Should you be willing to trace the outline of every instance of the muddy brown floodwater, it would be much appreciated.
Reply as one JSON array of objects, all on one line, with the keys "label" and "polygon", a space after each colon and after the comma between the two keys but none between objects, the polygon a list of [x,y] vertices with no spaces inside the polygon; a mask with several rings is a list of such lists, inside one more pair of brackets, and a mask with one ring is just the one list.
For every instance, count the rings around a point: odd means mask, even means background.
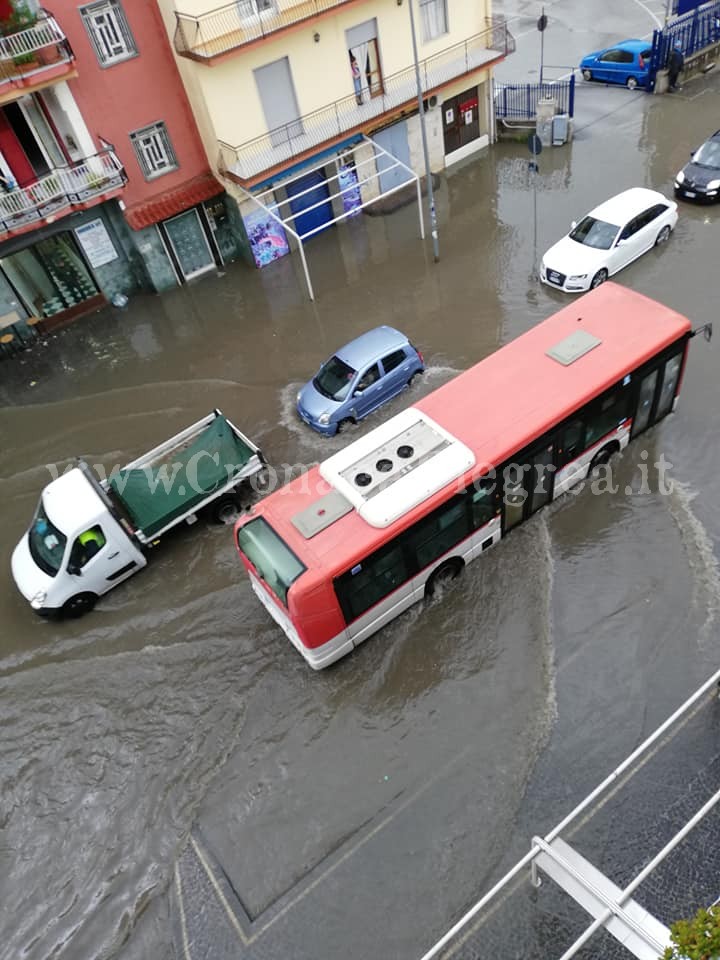
[{"label": "muddy brown floodwater", "polygon": [[[626,185],[648,185],[667,192],[687,150],[704,139],[720,103],[716,77],[701,100],[644,97],[593,86],[578,94],[578,134],[572,145],[543,153],[534,220],[523,144],[500,145],[442,177],[438,191],[441,261],[437,266],[420,242],[413,205],[383,217],[361,217],[312,241],[308,255],[318,301],[307,302],[296,257],[258,272],[236,263],[220,275],[160,297],[138,297],[122,312],[108,310],[74,325],[0,368],[0,492],[2,639],[0,645],[1,796],[0,956],[10,959],[173,956],[172,869],[194,824],[218,858],[251,921],[261,919],[352,838],[393,814],[383,853],[366,844],[353,862],[354,881],[338,900],[346,925],[305,927],[292,958],[409,957],[420,954],[470,900],[518,841],[514,832],[539,755],[544,759],[544,787],[532,793],[539,817],[551,825],[718,664],[716,543],[720,530],[717,347],[694,342],[678,412],[621,457],[619,494],[569,497],[541,513],[463,575],[442,599],[415,608],[322,675],[308,669],[256,601],[234,553],[230,528],[197,524],[167,539],[146,570],[110,594],[83,620],[60,623],[37,620],[13,587],[8,561],[54,464],[64,467],[76,454],[108,467],[125,461],[218,406],[260,444],[273,464],[307,464],[323,458],[346,441],[319,438],[295,419],[296,388],[335,347],[379,322],[397,325],[424,351],[428,369],[422,385],[378,413],[351,435],[358,436],[566,303],[536,281],[537,258],[586,210]],[[684,312],[698,324],[714,318],[719,211],[684,207],[673,239],[623,272],[620,281]],[[672,462],[673,494],[621,492],[640,481],[641,449]],[[401,833],[411,809],[418,819],[411,841]],[[386,905],[382,923],[367,922],[379,899]],[[507,383],[508,397],[533,385]],[[402,842],[413,857],[393,859]],[[381,890],[372,878],[395,878]]]}]

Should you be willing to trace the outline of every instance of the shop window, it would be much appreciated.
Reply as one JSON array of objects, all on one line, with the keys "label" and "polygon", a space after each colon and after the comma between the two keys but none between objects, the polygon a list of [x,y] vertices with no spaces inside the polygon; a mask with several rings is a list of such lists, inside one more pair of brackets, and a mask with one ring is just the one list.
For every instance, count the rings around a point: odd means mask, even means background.
[{"label": "shop window", "polygon": [[448,32],[448,28],[447,5],[446,0],[420,0],[420,12],[422,23],[424,41],[428,42]]},{"label": "shop window", "polygon": [[128,24],[126,16],[119,0],[103,0],[82,7],[80,11],[87,31],[99,62],[103,66],[109,66],[137,55],[137,48]]},{"label": "shop window", "polygon": [[152,125],[133,132],[130,136],[138,161],[145,178],[149,180],[178,168],[178,163],[165,125],[162,121]]}]

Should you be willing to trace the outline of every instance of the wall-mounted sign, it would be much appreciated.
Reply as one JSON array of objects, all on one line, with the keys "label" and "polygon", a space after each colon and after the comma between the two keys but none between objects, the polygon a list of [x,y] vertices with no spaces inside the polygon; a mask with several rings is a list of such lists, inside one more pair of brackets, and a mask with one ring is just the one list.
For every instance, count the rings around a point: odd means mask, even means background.
[{"label": "wall-mounted sign", "polygon": [[353,216],[359,214],[361,210],[361,197],[356,168],[349,165],[347,166],[339,166],[338,171],[338,182],[341,193],[342,192],[344,212],[349,216]]},{"label": "wall-mounted sign", "polygon": [[454,108],[448,108],[445,112],[445,125],[451,125],[454,121]]},{"label": "wall-mounted sign", "polygon": [[102,220],[96,219],[76,228],[74,232],[90,264],[94,268],[100,267],[118,258],[118,254]]},{"label": "wall-mounted sign", "polygon": [[261,268],[289,253],[289,247],[286,234],[282,226],[263,209],[254,211],[243,218],[254,260],[257,267]]}]

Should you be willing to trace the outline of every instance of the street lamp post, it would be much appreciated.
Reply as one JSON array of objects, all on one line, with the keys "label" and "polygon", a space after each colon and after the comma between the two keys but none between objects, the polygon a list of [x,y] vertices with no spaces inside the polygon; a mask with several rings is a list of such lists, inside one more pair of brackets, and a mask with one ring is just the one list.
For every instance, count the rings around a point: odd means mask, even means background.
[{"label": "street lamp post", "polygon": [[434,261],[439,262],[439,244],[437,218],[435,206],[426,129],[422,90],[418,57],[413,5],[415,0],[408,0],[415,71],[420,123],[425,165],[427,189],[429,206],[431,234],[432,238]]}]

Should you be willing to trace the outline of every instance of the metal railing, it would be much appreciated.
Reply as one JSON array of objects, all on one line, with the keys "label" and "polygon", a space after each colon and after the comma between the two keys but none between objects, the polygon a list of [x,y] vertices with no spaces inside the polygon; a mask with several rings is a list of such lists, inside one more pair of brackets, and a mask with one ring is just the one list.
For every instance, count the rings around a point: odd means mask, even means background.
[{"label": "metal railing", "polygon": [[178,54],[201,60],[211,60],[215,57],[330,10],[347,5],[355,0],[303,0],[280,11],[275,0],[240,0],[240,2],[229,3],[205,14],[191,15],[176,11],[175,47]]},{"label": "metal railing", "polygon": [[650,82],[647,86],[648,91],[652,91],[657,71],[666,67],[673,47],[676,43],[680,44],[683,55],[686,59],[704,49],[720,42],[720,0],[714,0],[669,21],[662,30],[653,31],[652,52],[650,63]]},{"label": "metal railing", "polygon": [[22,77],[58,63],[74,59],[73,51],[64,33],[53,16],[44,10],[40,10],[36,21],[26,28],[0,37],[0,82],[18,77]]},{"label": "metal railing", "polygon": [[[360,105],[354,93],[302,116],[291,122],[238,145],[232,145],[220,139],[221,169],[242,180],[246,180],[276,165],[295,158],[320,144],[335,139],[352,130],[360,129],[369,121],[414,100],[417,96],[415,70],[412,66],[381,80]],[[419,63],[422,91],[426,93],[448,82],[478,69],[487,63],[515,51],[515,42],[503,18],[492,18],[484,31]]]},{"label": "metal railing", "polygon": [[4,193],[0,192],[0,230],[8,232],[38,221],[64,210],[85,203],[125,184],[127,179],[123,166],[113,151],[109,149],[69,165],[56,168],[46,175],[26,185],[17,187]]},{"label": "metal railing", "polygon": [[494,84],[494,95],[495,114],[497,118],[510,121],[533,120],[536,116],[538,99],[555,99],[557,103],[557,113],[566,114],[573,118],[574,112],[575,74],[567,80],[530,84]]}]

